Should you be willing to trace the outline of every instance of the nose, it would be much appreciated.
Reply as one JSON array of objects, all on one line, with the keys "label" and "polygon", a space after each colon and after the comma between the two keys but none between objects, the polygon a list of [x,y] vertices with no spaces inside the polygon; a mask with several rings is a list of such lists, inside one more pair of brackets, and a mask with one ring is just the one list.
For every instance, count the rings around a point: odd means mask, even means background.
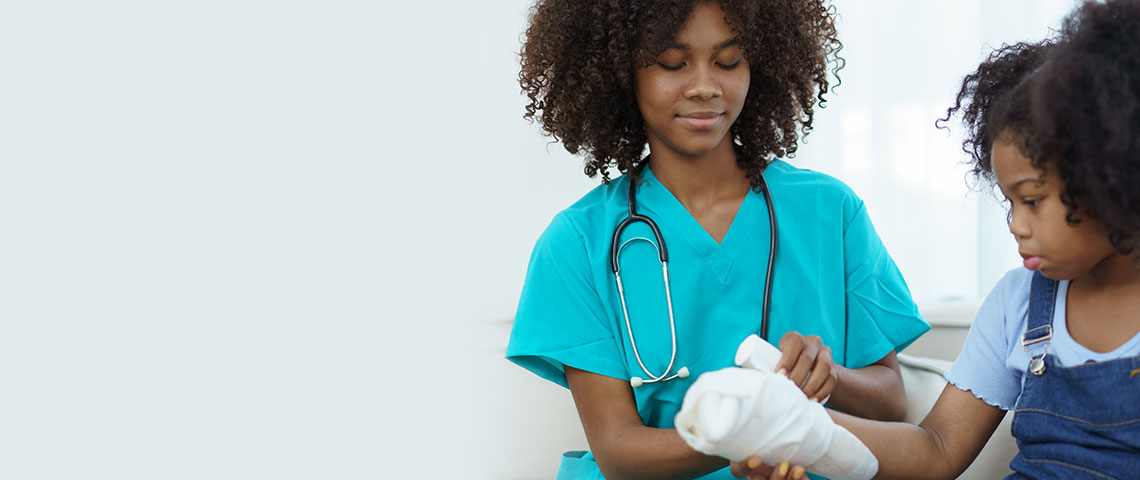
[{"label": "nose", "polygon": [[1014,207],[1010,215],[1009,228],[1010,233],[1014,235],[1016,239],[1028,238],[1031,234],[1031,230],[1025,217],[1025,215],[1021,214],[1019,216],[1019,210]]},{"label": "nose", "polygon": [[687,98],[705,100],[717,97],[721,95],[721,88],[719,78],[711,65],[703,65],[695,69],[691,78],[686,87],[684,93]]}]

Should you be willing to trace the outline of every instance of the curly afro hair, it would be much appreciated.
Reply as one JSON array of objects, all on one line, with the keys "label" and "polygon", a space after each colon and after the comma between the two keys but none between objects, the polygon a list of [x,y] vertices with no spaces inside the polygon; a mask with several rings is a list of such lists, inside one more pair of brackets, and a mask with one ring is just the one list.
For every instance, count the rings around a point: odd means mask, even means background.
[{"label": "curly afro hair", "polygon": [[1063,22],[1060,41],[1051,55],[1032,91],[1032,121],[1039,138],[1037,152],[1048,152],[1035,165],[1054,167],[1066,186],[1062,198],[1070,208],[1069,220],[1074,222],[1073,212],[1078,204],[1089,217],[1100,220],[1112,245],[1122,253],[1133,253],[1140,244],[1140,100],[1140,0],[1111,0],[1103,2],[1086,2]]},{"label": "curly afro hair", "polygon": [[962,148],[971,157],[967,162],[975,179],[994,181],[991,159],[992,146],[994,141],[1004,137],[1016,142],[1022,152],[1031,158],[1037,157],[1030,154],[1035,147],[1030,111],[1030,77],[1038,76],[1046,54],[1054,45],[1049,40],[1035,43],[1024,42],[1002,46],[992,52],[979,66],[976,71],[966,76],[956,97],[954,105],[947,110],[947,115],[935,123],[940,128],[946,128],[941,125],[955,115],[960,114],[967,133]]},{"label": "curly afro hair", "polygon": [[1068,208],[1066,220],[1073,225],[1079,222],[1077,210],[1101,222],[1113,247],[1123,254],[1134,252],[1140,244],[1140,169],[1140,0],[1110,0],[1102,2],[1088,1],[1066,18],[1056,40],[1002,46],[991,54],[976,71],[966,76],[955,102],[938,124],[960,113],[967,132],[962,148],[969,154],[974,179],[994,180],[990,155],[994,141],[1003,138],[1013,141],[1038,170],[1055,172],[1065,184],[1061,199]]},{"label": "curly afro hair", "polygon": [[[649,64],[673,42],[676,34],[695,5],[711,0],[538,0],[532,11],[521,54],[520,86],[529,99],[524,118],[537,119],[545,132],[561,142],[569,152],[586,156],[585,173],[592,178],[600,173],[604,184],[609,182],[609,168],[636,176],[648,138],[633,90],[634,68]],[[822,0],[720,0],[751,69],[750,86],[741,115],[731,128],[739,165],[757,189],[760,173],[774,157],[793,156],[800,138],[812,130],[813,109],[817,101],[824,107],[824,94],[829,91],[828,65],[837,73],[844,61],[837,55],[842,46],[835,33],[833,8],[825,6]]]}]

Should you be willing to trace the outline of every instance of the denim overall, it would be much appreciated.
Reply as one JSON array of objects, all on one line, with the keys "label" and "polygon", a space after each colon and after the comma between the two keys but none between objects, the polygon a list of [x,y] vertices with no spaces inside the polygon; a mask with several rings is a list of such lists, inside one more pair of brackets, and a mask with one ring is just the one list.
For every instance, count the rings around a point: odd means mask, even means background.
[{"label": "denim overall", "polygon": [[1006,479],[1108,479],[1140,479],[1140,356],[1069,367],[1058,366],[1047,351],[1052,335],[1052,321],[1058,284],[1036,271],[1031,282],[1027,330],[1021,341],[1032,360],[1023,382],[1022,391],[1015,408],[1012,430],[1020,451],[1009,465],[1013,471]]}]

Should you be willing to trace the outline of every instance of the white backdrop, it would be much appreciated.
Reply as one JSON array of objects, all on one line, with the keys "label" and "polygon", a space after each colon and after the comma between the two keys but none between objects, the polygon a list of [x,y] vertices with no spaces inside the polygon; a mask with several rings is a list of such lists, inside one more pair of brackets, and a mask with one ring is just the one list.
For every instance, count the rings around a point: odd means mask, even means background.
[{"label": "white backdrop", "polygon": [[[512,316],[532,244],[551,217],[597,183],[581,175],[581,164],[520,119],[523,102],[515,78],[527,1],[477,2],[255,1],[149,2],[3,2],[0,16],[0,477],[15,479],[112,478],[356,478],[471,477],[469,466],[489,432],[474,432],[471,391],[489,387],[470,355],[500,355],[506,338],[485,332]],[[931,127],[963,75],[973,68],[991,43],[1041,37],[1069,6],[1068,0],[926,2],[837,0],[848,67],[830,106],[817,114],[817,128],[793,163],[835,174],[861,193],[882,236],[921,303],[976,297],[1017,259],[996,211],[966,196],[956,141]]]}]

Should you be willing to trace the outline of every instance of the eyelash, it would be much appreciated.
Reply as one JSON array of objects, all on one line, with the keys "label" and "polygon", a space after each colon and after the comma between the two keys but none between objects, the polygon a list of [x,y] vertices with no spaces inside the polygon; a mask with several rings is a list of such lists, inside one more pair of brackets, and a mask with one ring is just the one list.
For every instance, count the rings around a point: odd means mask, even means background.
[{"label": "eyelash", "polygon": [[[663,69],[667,71],[678,71],[686,65],[684,63],[675,66],[662,63],[658,62],[658,65]],[[719,63],[715,63],[720,69],[725,70],[732,70],[736,68],[741,64],[739,60],[734,63],[727,65]]]}]

